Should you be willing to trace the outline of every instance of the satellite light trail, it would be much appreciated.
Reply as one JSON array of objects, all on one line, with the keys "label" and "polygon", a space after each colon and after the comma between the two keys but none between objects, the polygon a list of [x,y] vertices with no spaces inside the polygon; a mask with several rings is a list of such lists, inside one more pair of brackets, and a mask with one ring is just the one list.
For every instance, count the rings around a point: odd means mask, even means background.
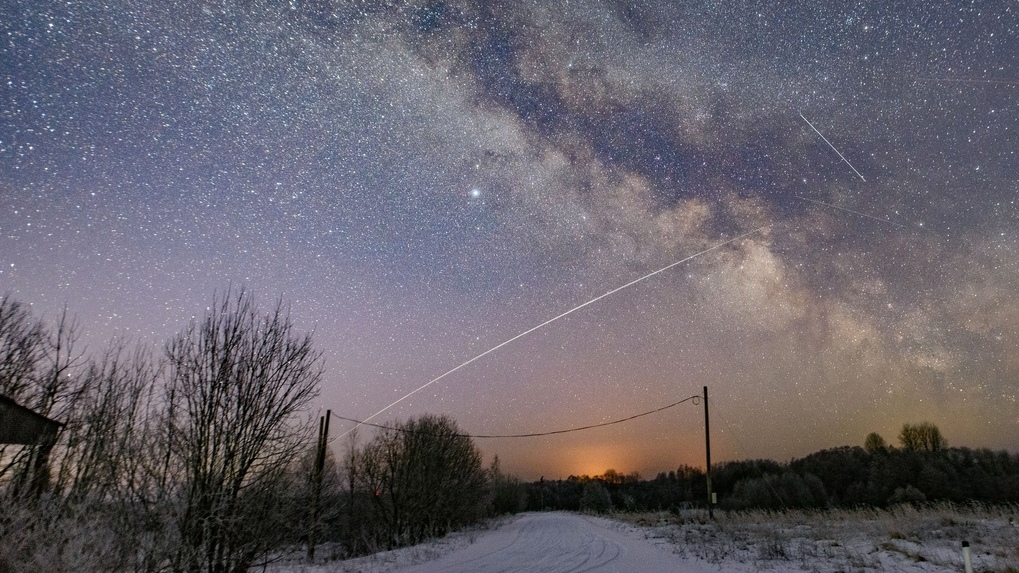
[{"label": "satellite light trail", "polygon": [[906,229],[907,227],[889,220],[870,215],[862,212],[842,207],[829,203],[800,196],[793,196],[800,200],[828,207],[867,218],[884,223],[892,225],[899,228]]},{"label": "satellite light trail", "polygon": [[342,438],[350,433],[365,423],[370,421],[400,403],[451,374],[511,343],[527,335],[617,292],[628,288],[679,265],[751,235],[755,234],[771,226],[770,224],[755,229],[714,245],[666,266],[642,276],[583,303],[514,336],[447,371],[425,383],[366,418],[336,438]]},{"label": "satellite light trail", "polygon": [[829,145],[850,168],[865,182],[867,182],[863,175],[859,172],[833,144],[808,120],[800,113],[800,117]]},{"label": "satellite light trail", "polygon": [[943,82],[981,84],[992,84],[1012,86],[1019,86],[1019,81],[1015,81],[995,79],[965,78],[916,78],[920,81],[940,83]]}]

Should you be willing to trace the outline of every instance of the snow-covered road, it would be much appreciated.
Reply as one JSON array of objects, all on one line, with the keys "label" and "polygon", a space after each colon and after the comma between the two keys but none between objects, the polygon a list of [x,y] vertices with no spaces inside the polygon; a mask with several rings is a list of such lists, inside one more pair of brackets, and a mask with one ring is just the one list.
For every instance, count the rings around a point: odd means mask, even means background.
[{"label": "snow-covered road", "polygon": [[666,573],[699,573],[708,571],[704,565],[685,560],[638,537],[626,534],[607,520],[566,513],[535,513],[521,515],[498,529],[481,535],[474,543],[432,561],[398,569],[399,573],[489,573],[512,572],[554,573]]},{"label": "snow-covered road", "polygon": [[678,573],[756,573],[836,573],[844,571],[922,573],[963,571],[961,540],[970,540],[975,571],[1019,571],[1019,556],[1016,552],[1015,507],[1007,506],[992,508],[976,505],[966,508],[941,505],[922,508],[899,506],[886,510],[720,513],[713,522],[705,522],[703,513],[693,510],[680,515],[665,513],[625,516],[631,523],[568,513],[527,513],[490,522],[487,528],[464,530],[427,543],[340,561],[342,545],[322,544],[317,564],[307,563],[303,547],[267,566],[251,569],[276,573],[455,573],[532,572],[651,573],[668,571]]}]

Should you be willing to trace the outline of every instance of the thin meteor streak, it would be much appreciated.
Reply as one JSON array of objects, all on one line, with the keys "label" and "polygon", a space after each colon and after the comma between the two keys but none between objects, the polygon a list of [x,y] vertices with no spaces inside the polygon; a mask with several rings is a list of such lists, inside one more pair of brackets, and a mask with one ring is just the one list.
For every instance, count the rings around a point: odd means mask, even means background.
[{"label": "thin meteor streak", "polygon": [[511,343],[529,334],[600,300],[611,295],[700,256],[763,230],[772,225],[765,225],[712,246],[613,289],[522,332],[449,370],[427,382],[368,417],[341,435],[337,439],[344,437],[364,423],[371,420],[412,396],[451,374]]},{"label": "thin meteor streak", "polygon": [[889,220],[873,216],[865,213],[842,207],[821,201],[811,199],[797,195],[796,198],[805,201],[828,207],[860,216],[884,223],[892,225],[896,227],[905,229],[907,227]]},{"label": "thin meteor streak", "polygon": [[833,144],[808,120],[800,113],[800,117],[829,145],[850,168],[865,182],[867,182],[863,175],[859,172]]},{"label": "thin meteor streak", "polygon": [[994,84],[1014,86],[1019,86],[1019,81],[1015,81],[992,79],[968,78],[918,78],[919,81],[936,82],[970,83],[987,84]]}]

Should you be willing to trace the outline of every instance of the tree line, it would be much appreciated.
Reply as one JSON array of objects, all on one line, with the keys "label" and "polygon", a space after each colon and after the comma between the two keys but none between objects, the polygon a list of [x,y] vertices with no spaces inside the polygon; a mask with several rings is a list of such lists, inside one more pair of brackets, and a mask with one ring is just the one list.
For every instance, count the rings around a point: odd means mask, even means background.
[{"label": "tree line", "polygon": [[[855,507],[859,506],[886,507],[894,504],[945,501],[958,503],[977,502],[996,504],[1019,503],[1019,456],[1008,452],[950,446],[936,425],[924,422],[919,424],[905,424],[898,437],[900,447],[892,447],[876,432],[866,436],[863,446],[848,446],[822,450],[786,463],[763,459],[724,462],[712,466],[712,486],[718,498],[718,508],[732,510]],[[706,476],[702,468],[683,466],[676,470],[658,474],[654,479],[644,480],[636,474],[623,475],[611,470],[600,476],[571,476],[565,480],[544,480],[518,485],[517,503],[512,510],[645,511],[705,507],[707,496]]]},{"label": "tree line", "polygon": [[[0,571],[242,572],[304,542],[336,541],[343,556],[414,543],[480,520],[491,513],[490,471],[482,467],[481,454],[450,418],[427,416],[379,433],[362,445],[352,442],[341,464],[330,455],[325,472],[316,472],[309,405],[318,393],[324,363],[309,334],[297,332],[282,299],[263,314],[247,291],[217,295],[203,318],[193,320],[158,351],[117,341],[94,355],[79,346],[80,326],[65,312],[52,326],[33,316],[28,306],[5,296],[0,299],[0,395],[62,424],[55,442],[31,446],[0,444]],[[313,498],[323,510],[313,514]]]}]

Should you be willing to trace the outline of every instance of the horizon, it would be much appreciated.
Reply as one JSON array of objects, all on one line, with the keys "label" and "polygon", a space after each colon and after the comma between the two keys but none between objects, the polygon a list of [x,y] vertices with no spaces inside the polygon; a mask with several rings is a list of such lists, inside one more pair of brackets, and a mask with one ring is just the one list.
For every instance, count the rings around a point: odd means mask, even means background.
[{"label": "horizon", "polygon": [[[683,467],[691,467],[704,472],[706,465],[706,458],[704,454],[704,439],[702,426],[700,462],[680,463],[670,466],[647,467],[643,470],[632,467],[623,467],[608,465],[601,469],[595,469],[606,460],[626,459],[626,456],[596,455],[575,458],[569,457],[560,466],[564,468],[570,467],[587,468],[583,470],[556,473],[551,469],[533,468],[525,469],[523,473],[507,471],[505,459],[496,448],[486,447],[486,444],[512,438],[486,439],[472,439],[484,456],[484,467],[489,467],[497,456],[502,471],[526,482],[535,482],[542,478],[549,480],[566,480],[571,477],[582,478],[599,478],[612,471],[625,476],[638,474],[640,480],[651,480],[660,474],[676,471]],[[730,457],[718,458],[718,452],[712,447],[712,466],[734,462],[765,460],[786,464],[823,451],[848,447],[858,447],[863,449],[867,435],[863,435],[858,442],[823,447],[786,458],[773,458],[760,456]],[[899,442],[899,436],[903,425],[930,422],[924,421],[903,422],[894,434],[885,435],[880,432],[875,432],[885,440],[887,448],[891,450],[906,449]],[[953,442],[946,437],[946,449],[960,448],[977,450],[981,448]],[[329,440],[335,456],[342,457],[343,445],[338,445],[335,436]],[[1014,455],[1019,454],[1019,449],[1003,447],[1001,448],[988,448],[994,451],[1002,451]],[[382,426],[392,426],[395,420],[378,423]],[[362,446],[368,439],[363,437],[359,442]],[[520,438],[528,441],[542,439],[538,438]],[[460,430],[469,434],[462,426]]]}]

